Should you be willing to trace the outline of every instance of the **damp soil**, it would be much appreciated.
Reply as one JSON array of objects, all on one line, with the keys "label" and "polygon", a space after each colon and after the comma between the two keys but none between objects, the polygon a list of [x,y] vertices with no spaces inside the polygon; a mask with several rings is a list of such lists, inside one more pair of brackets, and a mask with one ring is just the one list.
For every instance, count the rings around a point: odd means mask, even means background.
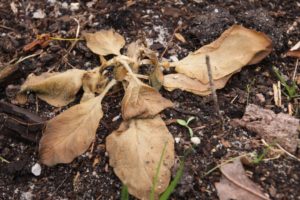
[{"label": "damp soil", "polygon": [[[187,158],[183,177],[170,199],[219,199],[214,184],[220,180],[221,174],[218,169],[206,176],[204,174],[223,161],[246,152],[262,152],[263,148],[259,137],[249,131],[231,126],[230,121],[243,115],[246,105],[252,103],[279,112],[287,113],[288,99],[283,95],[283,108],[276,107],[274,103],[272,85],[278,81],[272,70],[274,65],[290,79],[293,75],[296,59],[284,57],[284,53],[299,40],[300,28],[299,1],[260,0],[245,0],[211,1],[205,0],[147,1],[80,1],[78,10],[72,10],[60,1],[36,1],[30,0],[14,1],[18,12],[12,12],[10,1],[0,0],[0,67],[14,59],[41,51],[40,55],[18,64],[18,70],[0,84],[0,100],[11,103],[16,90],[30,73],[38,74],[51,69],[62,71],[73,68],[88,69],[99,65],[99,59],[87,47],[84,41],[78,41],[69,53],[71,42],[54,40],[44,48],[38,47],[29,52],[24,52],[23,47],[34,40],[38,34],[48,33],[55,36],[65,38],[75,38],[78,25],[73,17],[80,21],[80,33],[96,31],[102,29],[114,28],[126,38],[127,43],[140,39],[146,41],[152,49],[162,53],[168,45],[164,58],[175,57],[179,59],[202,46],[213,41],[224,31],[233,24],[239,24],[265,33],[272,38],[274,49],[272,53],[259,64],[245,67],[230,79],[225,88],[217,91],[220,107],[223,113],[223,124],[215,114],[213,101],[210,96],[202,97],[178,90],[171,92],[160,90],[163,96],[173,101],[176,105],[176,109],[167,109],[160,114],[168,125],[168,129],[174,137],[180,138],[180,142],[175,144],[177,162],[172,170],[174,177],[181,157],[190,145],[188,130],[175,123],[170,123],[174,119],[187,119],[192,116],[196,118],[190,123],[196,136],[200,137],[201,142]],[[52,167],[42,166],[42,174],[36,178],[31,172],[31,168],[38,160],[38,144],[24,141],[14,137],[0,134],[0,155],[9,161],[0,163],[0,199],[97,199],[101,200],[120,199],[121,183],[109,165],[105,147],[105,137],[119,126],[121,122],[120,113],[120,104],[124,91],[110,93],[103,101],[104,118],[99,126],[93,150],[86,153],[69,164],[62,164]],[[271,199],[300,199],[300,163],[287,156],[282,156],[277,159],[262,162],[246,168],[250,179],[260,186]],[[46,120],[51,118],[67,108],[57,109],[36,98],[34,94],[30,94],[28,103],[22,107]],[[174,30],[180,26],[178,32],[184,36],[186,44],[175,39],[171,40]],[[34,13],[39,9],[46,14],[43,19],[33,19]],[[294,115],[300,117],[297,98],[291,102],[295,110]],[[299,149],[295,155],[300,156]],[[71,1],[63,1],[69,5]],[[69,106],[76,104],[78,100]]]}]

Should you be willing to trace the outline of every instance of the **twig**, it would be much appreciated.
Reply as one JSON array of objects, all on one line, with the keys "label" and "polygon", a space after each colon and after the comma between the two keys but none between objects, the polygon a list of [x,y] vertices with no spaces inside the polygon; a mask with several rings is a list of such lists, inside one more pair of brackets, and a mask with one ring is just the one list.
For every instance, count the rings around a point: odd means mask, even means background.
[{"label": "twig", "polygon": [[0,68],[0,81],[1,81],[12,74],[13,73],[18,70],[18,66],[17,65],[22,62],[30,58],[40,55],[43,52],[41,51],[39,52],[31,55],[27,55],[29,56],[19,58],[15,63],[11,62],[6,66],[2,68]]},{"label": "twig", "polygon": [[216,91],[213,80],[211,67],[210,62],[209,56],[206,56],[206,62],[208,74],[209,81],[210,87],[212,94],[213,99],[215,108],[215,110],[218,116],[221,118],[220,107],[219,108],[218,98],[216,92]]},{"label": "twig", "polygon": [[236,159],[244,157],[249,155],[252,153],[245,153],[247,154],[243,154],[239,156],[232,158],[229,159],[216,166],[207,172],[203,175],[203,178],[211,173],[217,169],[235,160]]},{"label": "twig", "polygon": [[160,56],[160,59],[163,57],[169,48],[170,44],[172,41],[174,37],[176,32],[180,29],[181,29],[182,25],[178,25],[175,29],[169,41],[168,41],[167,45],[164,50]]},{"label": "twig", "polygon": [[287,151],[282,147],[278,144],[276,144],[277,147],[281,149],[284,153],[291,157],[300,162],[300,159],[293,155]]},{"label": "twig", "polygon": [[202,116],[198,113],[186,110],[184,110],[179,108],[173,107],[169,107],[172,109],[180,113],[186,114],[189,115],[193,115],[199,117],[200,117]]},{"label": "twig", "polygon": [[296,60],[295,69],[293,75],[292,80],[295,81],[297,71],[299,62],[299,59]]}]

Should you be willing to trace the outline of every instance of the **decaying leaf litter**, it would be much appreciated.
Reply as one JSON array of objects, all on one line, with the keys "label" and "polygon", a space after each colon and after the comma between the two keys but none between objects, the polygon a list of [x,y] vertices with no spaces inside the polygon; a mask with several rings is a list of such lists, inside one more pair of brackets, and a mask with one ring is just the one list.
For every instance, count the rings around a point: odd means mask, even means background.
[{"label": "decaying leaf litter", "polygon": [[[141,83],[137,84],[140,81],[134,78],[135,77],[133,73],[129,75],[131,75],[124,79],[125,84],[123,84],[123,87],[126,87],[126,83],[127,85],[129,82],[128,88],[131,82],[133,80],[135,81],[133,82],[138,85],[133,87],[135,88],[144,88],[146,87],[147,89],[146,85],[142,87],[141,85],[142,85]],[[144,113],[145,112],[142,108],[145,107],[143,104],[148,105],[147,104],[148,99],[144,99],[146,100],[141,100],[141,111]],[[140,112],[139,112],[133,114],[133,117],[142,118],[144,118],[145,116],[140,114]],[[86,88],[82,81],[83,87],[83,89],[86,94],[86,92],[90,94],[91,94],[90,89],[88,89],[88,91],[84,88]],[[124,118],[125,115],[123,113],[125,112],[124,109],[123,110],[125,104],[122,101],[122,112],[123,118],[125,119],[127,118]],[[118,50],[112,50],[113,54],[118,55]],[[121,60],[115,59],[119,61],[120,63],[118,64],[121,64],[125,62],[123,59],[119,59]],[[128,95],[126,89],[125,91],[125,96],[129,96],[131,95],[129,91],[128,93],[130,94]],[[93,92],[92,93],[91,97],[87,97],[89,100],[89,98],[93,98],[95,96]],[[130,99],[133,99],[134,101],[134,96],[130,97],[132,98],[129,98],[129,101],[133,101],[131,100]],[[40,92],[38,88],[36,91],[38,95],[39,91]],[[138,101],[137,100],[137,105],[140,105],[140,102]],[[157,111],[160,112],[163,108],[159,108],[161,109]],[[226,74],[222,76],[226,77],[228,75]],[[44,100],[48,102],[49,103],[46,99],[47,99],[47,96]],[[85,100],[81,103],[85,103],[86,102]],[[152,118],[154,114],[150,115]],[[155,91],[154,89],[152,93],[156,92]],[[227,80],[225,80],[224,83],[225,84]],[[75,98],[71,96],[71,100],[73,98]],[[30,90],[35,90],[33,89],[27,89]],[[46,95],[48,92],[49,91],[46,91]],[[146,113],[146,117],[147,117],[147,111]],[[43,99],[43,98],[41,96],[40,98]],[[146,112],[147,110],[147,106],[146,107]],[[68,111],[69,110],[65,111],[67,113]],[[205,81],[204,79],[204,81],[202,80],[204,83]],[[123,101],[124,101],[125,97],[124,97]],[[231,76],[230,72],[229,75]],[[219,86],[221,87],[225,86],[223,85],[224,86]],[[44,91],[41,92],[44,93]],[[137,97],[139,95],[138,93]],[[171,65],[172,67],[172,62]],[[227,73],[229,72],[224,72]],[[75,94],[77,93],[76,91]],[[73,95],[74,97],[74,92]],[[129,69],[128,71],[130,71]],[[88,73],[87,71],[86,73]],[[193,76],[192,78],[194,78]],[[189,79],[191,79],[190,77]],[[91,88],[90,86],[89,88]],[[148,88],[150,88],[149,86]],[[132,91],[134,91],[133,89]],[[170,104],[169,106],[171,106]],[[74,107],[76,107],[75,105]],[[137,110],[139,111],[139,109]],[[65,112],[61,112],[63,113]],[[64,114],[60,114],[62,115]],[[127,80],[127,83],[126,82]],[[209,93],[209,90],[208,91]],[[129,118],[130,120],[130,117]],[[121,179],[122,181],[122,178]]]}]

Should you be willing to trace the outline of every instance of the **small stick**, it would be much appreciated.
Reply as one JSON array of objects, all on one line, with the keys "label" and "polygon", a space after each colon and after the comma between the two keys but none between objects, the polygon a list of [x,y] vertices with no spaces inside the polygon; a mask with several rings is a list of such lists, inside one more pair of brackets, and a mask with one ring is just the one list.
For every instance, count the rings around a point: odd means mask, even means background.
[{"label": "small stick", "polygon": [[182,25],[181,24],[177,26],[174,31],[169,41],[168,41],[166,46],[164,50],[160,56],[160,58],[161,60],[167,51],[168,51],[170,44],[174,38],[176,32],[182,28]]},{"label": "small stick", "polygon": [[292,79],[294,82],[296,77],[298,67],[299,59],[296,60],[295,68]]},{"label": "small stick", "polygon": [[213,99],[215,108],[215,110],[220,118],[221,118],[220,108],[219,105],[217,96],[215,86],[214,88],[214,84],[212,76],[212,72],[210,62],[209,56],[206,56],[206,62],[208,74],[209,81],[210,87],[212,94]]}]

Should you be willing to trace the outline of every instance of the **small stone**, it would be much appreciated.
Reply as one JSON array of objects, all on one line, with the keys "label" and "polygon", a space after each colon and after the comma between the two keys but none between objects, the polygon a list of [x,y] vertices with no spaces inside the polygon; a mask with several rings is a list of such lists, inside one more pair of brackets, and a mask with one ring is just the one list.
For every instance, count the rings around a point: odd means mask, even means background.
[{"label": "small stone", "polygon": [[51,4],[55,4],[56,2],[56,0],[47,0],[47,2]]},{"label": "small stone", "polygon": [[40,176],[41,172],[41,167],[39,163],[36,163],[36,164],[32,166],[31,171],[35,176]]},{"label": "small stone", "polygon": [[32,195],[31,191],[26,192],[22,193],[20,199],[23,200],[32,200],[33,198],[33,193]]},{"label": "small stone", "polygon": [[171,61],[175,62],[179,61],[177,56],[174,55],[173,54],[170,58]]},{"label": "small stone", "polygon": [[179,144],[177,143],[179,143],[181,139],[179,137],[175,137],[175,143]]},{"label": "small stone", "polygon": [[70,9],[71,11],[75,11],[79,10],[80,4],[78,3],[71,3],[70,5]]},{"label": "small stone", "polygon": [[39,9],[33,13],[33,18],[36,19],[42,19],[46,17],[46,15],[44,11],[40,9]]},{"label": "small stone", "polygon": [[192,143],[196,145],[198,145],[202,142],[201,141],[199,137],[192,137],[191,140]]},{"label": "small stone", "polygon": [[264,103],[265,102],[265,98],[263,94],[259,93],[257,94],[256,95],[256,96],[260,102],[260,103]]},{"label": "small stone", "polygon": [[63,2],[61,5],[63,9],[68,9],[69,6],[67,2]]}]

